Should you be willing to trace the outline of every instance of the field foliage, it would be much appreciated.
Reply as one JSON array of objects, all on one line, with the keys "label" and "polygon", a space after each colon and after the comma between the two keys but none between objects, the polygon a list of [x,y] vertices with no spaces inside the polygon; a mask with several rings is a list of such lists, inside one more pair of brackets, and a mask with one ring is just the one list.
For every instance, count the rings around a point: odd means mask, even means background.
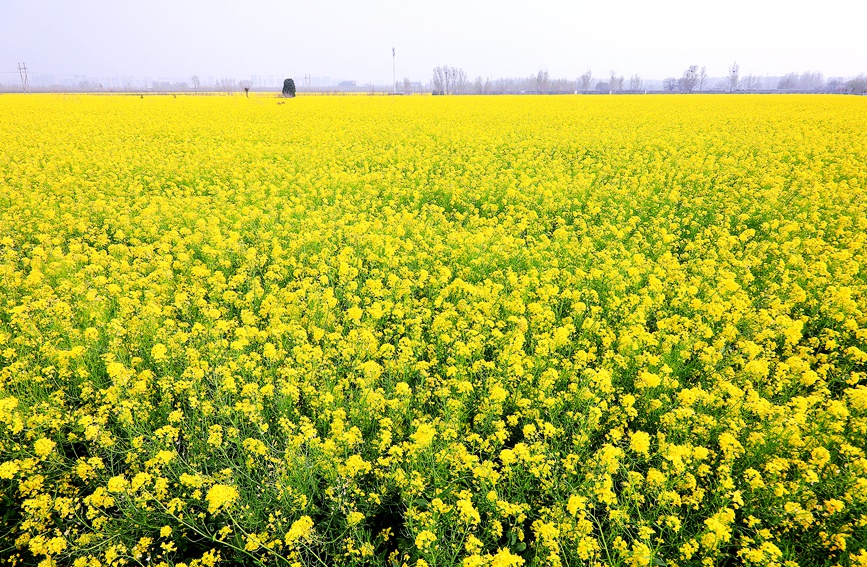
[{"label": "field foliage", "polygon": [[11,565],[271,565],[506,566],[867,565],[867,98],[820,96],[328,97],[308,98],[49,96],[0,97],[0,559]]}]

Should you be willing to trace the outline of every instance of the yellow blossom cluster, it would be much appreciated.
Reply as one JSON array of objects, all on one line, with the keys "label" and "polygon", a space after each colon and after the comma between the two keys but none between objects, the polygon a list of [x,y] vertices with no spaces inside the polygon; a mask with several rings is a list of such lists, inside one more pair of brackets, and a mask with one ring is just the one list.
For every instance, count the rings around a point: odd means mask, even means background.
[{"label": "yellow blossom cluster", "polygon": [[867,98],[834,96],[460,97],[302,97],[282,103],[269,97],[2,96],[0,112],[0,565],[122,566],[305,565],[495,566],[564,565],[867,565]]}]

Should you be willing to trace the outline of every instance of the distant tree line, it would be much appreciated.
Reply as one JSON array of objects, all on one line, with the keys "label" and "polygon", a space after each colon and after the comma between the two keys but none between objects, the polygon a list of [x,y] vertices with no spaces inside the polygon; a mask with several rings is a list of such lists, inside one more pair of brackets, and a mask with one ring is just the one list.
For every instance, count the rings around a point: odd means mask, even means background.
[{"label": "distant tree line", "polygon": [[[576,78],[553,78],[545,68],[527,77],[495,78],[478,76],[471,80],[462,68],[451,66],[434,67],[430,83],[425,84],[404,78],[400,86],[405,94],[428,92],[441,95],[494,94],[536,94],[672,92],[676,93],[727,92],[731,93],[758,92],[803,92],[867,94],[867,75],[863,74],[853,78],[825,78],[822,73],[810,71],[800,73],[794,72],[776,77],[760,76],[750,73],[744,74],[736,61],[729,67],[726,77],[710,77],[705,66],[690,65],[678,76],[668,77],[662,80],[648,80],[636,74],[627,77],[613,70],[600,77],[595,77],[590,68]],[[187,92],[199,94],[204,92],[233,94],[253,90],[253,83],[247,79],[239,81],[228,77],[204,81],[196,74],[189,81],[167,80],[108,80],[104,83],[95,79],[82,79],[68,80],[58,84],[33,86],[33,92],[153,92],[172,93]],[[358,86],[355,81],[345,81],[339,85],[339,90],[374,90],[373,84]],[[0,84],[0,92],[20,92],[21,84]]]},{"label": "distant tree line", "polygon": [[[474,80],[469,81],[465,72],[459,68],[445,66],[435,68],[430,85],[432,94],[489,94],[534,93],[557,94],[572,93],[575,89],[575,82],[567,79],[552,79],[547,70],[541,70],[537,73],[526,77],[490,79],[477,76]],[[408,78],[403,81],[408,84]]]},{"label": "distant tree line", "polygon": [[[777,91],[784,92],[821,92],[863,94],[867,93],[867,76],[863,75],[848,80],[839,78],[825,80],[821,72],[790,73],[781,77],[762,77],[752,74],[742,75],[739,64],[734,62],[725,77],[710,78],[705,66],[691,65],[686,68],[680,77],[667,77],[660,83],[646,81],[636,74],[631,75],[628,80],[612,69],[606,77],[597,79],[589,69],[576,79],[551,78],[546,69],[528,77],[491,79],[478,76],[470,83],[463,69],[449,66],[435,67],[430,85],[433,94],[483,94],[534,93],[545,94],[588,93],[635,93],[649,91],[663,91],[676,93]],[[409,86],[409,79],[404,82]]]}]

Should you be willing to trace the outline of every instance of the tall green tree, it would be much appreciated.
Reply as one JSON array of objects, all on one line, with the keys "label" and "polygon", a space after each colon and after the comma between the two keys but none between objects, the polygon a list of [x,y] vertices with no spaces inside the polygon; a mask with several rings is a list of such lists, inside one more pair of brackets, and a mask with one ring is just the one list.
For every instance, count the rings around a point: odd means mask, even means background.
[{"label": "tall green tree", "polygon": [[288,78],[284,80],[282,93],[284,97],[291,98],[295,97],[296,93],[296,88],[294,80],[292,78]]}]

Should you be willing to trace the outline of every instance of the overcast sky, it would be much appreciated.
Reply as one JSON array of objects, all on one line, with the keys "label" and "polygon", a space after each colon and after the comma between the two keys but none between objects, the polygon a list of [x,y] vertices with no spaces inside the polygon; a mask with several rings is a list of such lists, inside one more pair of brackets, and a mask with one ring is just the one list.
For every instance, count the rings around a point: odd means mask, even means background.
[{"label": "overcast sky", "polygon": [[157,78],[192,76],[241,79],[256,75],[300,78],[310,75],[389,85],[392,77],[392,45],[396,50],[396,77],[428,82],[434,66],[447,65],[463,68],[468,77],[523,77],[546,69],[552,78],[576,78],[589,68],[596,77],[606,77],[611,69],[628,78],[633,73],[650,80],[680,75],[689,64],[706,65],[709,76],[724,76],[734,60],[740,64],[741,75],[781,75],[789,72],[820,71],[827,77],[856,75],[867,70],[867,3],[862,0],[830,0],[807,2],[800,0],[735,0],[704,2],[694,0],[624,1],[479,0],[370,0],[354,2],[335,0],[0,0],[0,82],[17,81],[17,62],[26,62],[31,73],[61,76],[86,75],[96,78],[123,75]]}]

